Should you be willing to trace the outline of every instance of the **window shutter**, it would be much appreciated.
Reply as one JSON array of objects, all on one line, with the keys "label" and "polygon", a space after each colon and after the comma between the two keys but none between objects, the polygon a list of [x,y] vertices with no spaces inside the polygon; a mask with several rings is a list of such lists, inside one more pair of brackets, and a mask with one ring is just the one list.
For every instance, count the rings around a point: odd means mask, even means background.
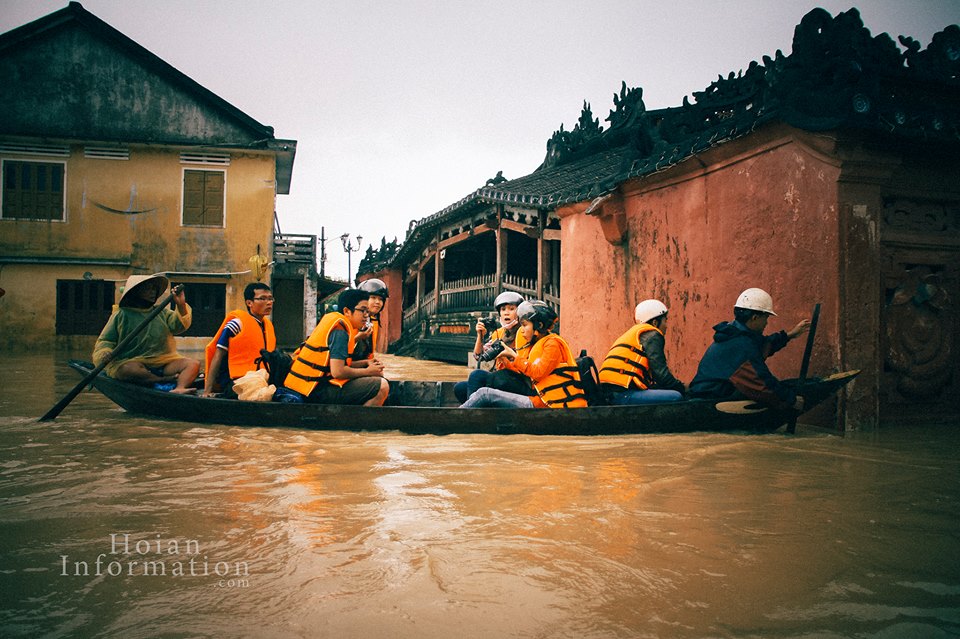
[{"label": "window shutter", "polygon": [[203,204],[204,182],[204,172],[187,170],[184,174],[183,205],[183,225],[199,225],[203,224]]},{"label": "window shutter", "polygon": [[224,193],[225,174],[220,171],[208,171],[184,170],[183,225],[222,226],[224,217],[223,203]]},{"label": "window shutter", "polygon": [[224,173],[208,171],[206,177],[204,195],[204,224],[214,226],[222,226],[224,217],[223,205],[224,197]]}]

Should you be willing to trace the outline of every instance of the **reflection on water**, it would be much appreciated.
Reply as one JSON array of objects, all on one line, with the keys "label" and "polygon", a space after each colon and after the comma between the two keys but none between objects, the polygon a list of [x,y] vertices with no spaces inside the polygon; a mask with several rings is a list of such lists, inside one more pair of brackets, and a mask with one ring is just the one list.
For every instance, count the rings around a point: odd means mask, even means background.
[{"label": "reflection on water", "polygon": [[879,435],[843,438],[807,432],[798,437],[709,435],[586,437],[469,436],[444,437],[219,427],[131,418],[96,393],[84,393],[52,424],[34,421],[80,379],[63,365],[66,355],[5,356],[0,372],[2,432],[0,443],[0,636],[487,637],[944,637],[960,635],[960,550],[957,538],[960,436],[948,429],[889,429]]}]

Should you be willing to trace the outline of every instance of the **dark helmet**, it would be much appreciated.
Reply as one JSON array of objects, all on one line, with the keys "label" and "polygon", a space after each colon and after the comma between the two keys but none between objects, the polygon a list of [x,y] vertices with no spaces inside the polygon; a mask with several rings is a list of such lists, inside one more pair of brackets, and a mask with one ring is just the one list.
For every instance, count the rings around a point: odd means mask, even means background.
[{"label": "dark helmet", "polygon": [[375,295],[385,299],[389,297],[388,288],[382,280],[376,278],[372,278],[362,282],[358,287],[359,290],[369,293],[371,295]]},{"label": "dark helmet", "polygon": [[536,300],[528,300],[520,304],[517,309],[518,319],[521,321],[530,321],[533,325],[535,330],[542,332],[546,332],[550,330],[556,322],[558,317],[554,309],[542,301]]}]

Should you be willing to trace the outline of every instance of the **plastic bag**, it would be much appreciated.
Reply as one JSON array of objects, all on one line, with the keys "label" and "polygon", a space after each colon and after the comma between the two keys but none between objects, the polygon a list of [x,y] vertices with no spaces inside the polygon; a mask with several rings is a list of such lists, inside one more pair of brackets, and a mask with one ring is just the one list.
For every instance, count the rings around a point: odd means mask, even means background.
[{"label": "plastic bag", "polygon": [[233,388],[239,399],[243,401],[271,401],[276,390],[276,386],[268,383],[268,372],[263,369],[250,371],[233,382]]}]

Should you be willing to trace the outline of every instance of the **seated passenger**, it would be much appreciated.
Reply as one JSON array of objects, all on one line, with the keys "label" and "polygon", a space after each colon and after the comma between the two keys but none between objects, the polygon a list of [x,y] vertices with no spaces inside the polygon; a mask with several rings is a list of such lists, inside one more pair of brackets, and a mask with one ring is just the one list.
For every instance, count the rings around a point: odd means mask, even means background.
[{"label": "seated passenger", "polygon": [[270,287],[263,282],[254,282],[247,285],[244,291],[245,309],[231,311],[226,317],[214,337],[207,345],[205,351],[206,362],[204,387],[202,396],[213,396],[217,391],[228,397],[236,397],[232,390],[233,381],[252,371],[264,368],[260,351],[264,349],[271,351],[276,348],[275,331],[269,316],[272,312],[274,300]]},{"label": "seated passenger", "polygon": [[518,349],[526,355],[518,355],[518,351],[506,346],[497,359],[503,359],[506,367],[522,374],[531,380],[537,395],[529,396],[488,387],[479,388],[460,408],[496,407],[535,408],[587,407],[587,403],[575,358],[565,340],[555,333],[550,332],[557,319],[555,311],[542,301],[524,301],[516,310],[521,323],[521,332],[527,342]]},{"label": "seated passenger", "polygon": [[368,293],[355,289],[345,289],[338,298],[338,311],[326,313],[301,348],[294,353],[292,366],[286,378],[280,401],[306,401],[312,403],[381,406],[389,394],[389,384],[383,376],[383,364],[376,359],[353,360],[356,333],[369,318]]},{"label": "seated passenger", "polygon": [[517,315],[517,308],[524,300],[520,294],[512,291],[504,291],[494,300],[494,306],[499,318],[500,326],[491,332],[486,342],[484,338],[488,331],[483,319],[478,320],[476,327],[477,337],[473,353],[478,359],[478,368],[469,374],[467,381],[457,383],[454,388],[455,396],[462,403],[481,387],[490,387],[525,395],[536,395],[527,377],[505,367],[504,360],[498,358],[494,360],[495,371],[490,371],[479,368],[482,355],[495,342],[499,340],[515,350],[519,350],[526,341],[519,331],[520,325]]},{"label": "seated passenger", "polygon": [[734,322],[721,322],[715,326],[714,342],[707,348],[689,388],[690,395],[694,397],[722,398],[741,397],[778,408],[791,407],[798,411],[802,410],[804,400],[793,389],[776,378],[767,367],[765,359],[786,346],[789,341],[810,329],[810,320],[801,320],[790,332],[780,331],[764,337],[763,332],[770,316],[775,316],[771,296],[761,289],[752,288],[742,292],[734,306]]},{"label": "seated passenger", "polygon": [[[185,300],[185,293],[182,289],[174,298],[176,311],[165,309],[152,319],[147,328],[110,361],[104,370],[107,375],[118,380],[147,385],[177,393],[193,392],[192,384],[199,374],[200,361],[181,356],[176,349],[174,335],[183,333],[191,326],[192,310]],[[127,280],[116,311],[110,317],[96,341],[93,354],[94,365],[99,365],[127,335],[140,326],[169,284],[169,280],[163,275],[130,276]]]},{"label": "seated passenger", "polygon": [[367,325],[357,333],[357,346],[354,359],[372,359],[379,346],[379,334],[382,327],[380,317],[381,312],[389,295],[388,288],[381,279],[372,278],[364,281],[358,286],[358,290],[367,292],[369,296],[368,300],[370,315]]},{"label": "seated passenger", "polygon": [[660,300],[650,299],[638,304],[635,309],[635,319],[637,323],[615,341],[602,364],[599,373],[599,383],[613,405],[631,405],[680,401],[685,389],[683,383],[676,379],[669,369],[664,352],[666,326],[668,309]]}]

